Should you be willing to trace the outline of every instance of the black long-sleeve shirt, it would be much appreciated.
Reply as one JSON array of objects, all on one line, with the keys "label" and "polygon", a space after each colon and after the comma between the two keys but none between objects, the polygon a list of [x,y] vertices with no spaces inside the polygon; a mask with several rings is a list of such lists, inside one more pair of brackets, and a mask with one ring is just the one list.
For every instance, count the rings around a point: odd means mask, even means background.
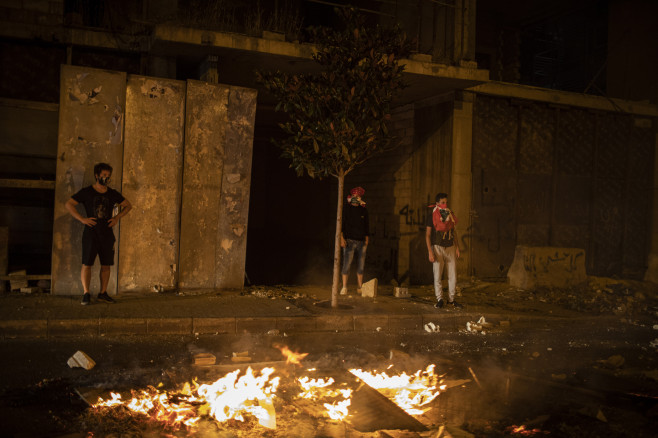
[{"label": "black long-sleeve shirt", "polygon": [[369,219],[366,207],[356,206],[350,204],[346,204],[343,210],[342,231],[344,238],[353,240],[364,241],[366,236],[369,236]]}]

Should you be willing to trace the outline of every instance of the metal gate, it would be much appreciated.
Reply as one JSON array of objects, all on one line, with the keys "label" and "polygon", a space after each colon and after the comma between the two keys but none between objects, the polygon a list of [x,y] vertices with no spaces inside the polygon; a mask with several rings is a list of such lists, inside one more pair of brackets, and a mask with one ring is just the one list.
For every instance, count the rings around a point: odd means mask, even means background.
[{"label": "metal gate", "polygon": [[650,229],[655,121],[615,112],[596,112],[578,108],[549,106],[543,103],[482,95],[477,95],[473,114],[473,205],[474,215],[469,235],[472,246],[472,274],[482,278],[504,278],[513,259],[516,245],[576,247],[586,249],[588,274],[604,276],[619,275],[631,278],[641,278],[646,268]]}]

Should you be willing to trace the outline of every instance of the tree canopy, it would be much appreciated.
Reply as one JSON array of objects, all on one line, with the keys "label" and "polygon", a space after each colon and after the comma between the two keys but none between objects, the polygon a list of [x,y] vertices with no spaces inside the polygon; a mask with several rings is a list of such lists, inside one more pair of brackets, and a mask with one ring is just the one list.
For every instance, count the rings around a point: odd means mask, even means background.
[{"label": "tree canopy", "polygon": [[344,25],[341,29],[323,27],[311,29],[312,39],[317,48],[312,58],[321,66],[320,72],[293,74],[281,72],[258,72],[258,79],[278,100],[276,111],[284,110],[289,116],[289,120],[279,125],[289,137],[274,142],[283,150],[283,156],[290,159],[292,168],[301,176],[305,171],[311,177],[344,176],[374,154],[387,148],[392,140],[386,123],[390,120],[391,104],[395,96],[404,86],[402,77],[403,67],[398,61],[408,53],[409,47],[404,34],[398,29],[386,29],[379,27],[367,27],[354,9],[337,9]]}]

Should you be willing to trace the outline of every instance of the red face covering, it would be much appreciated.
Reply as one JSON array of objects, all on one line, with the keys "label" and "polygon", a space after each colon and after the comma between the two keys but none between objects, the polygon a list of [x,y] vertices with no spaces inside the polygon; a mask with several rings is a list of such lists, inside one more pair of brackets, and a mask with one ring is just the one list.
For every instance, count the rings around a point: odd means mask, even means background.
[{"label": "red face covering", "polygon": [[446,209],[447,207],[447,203],[441,203],[437,205],[439,206],[438,207],[442,209]]}]

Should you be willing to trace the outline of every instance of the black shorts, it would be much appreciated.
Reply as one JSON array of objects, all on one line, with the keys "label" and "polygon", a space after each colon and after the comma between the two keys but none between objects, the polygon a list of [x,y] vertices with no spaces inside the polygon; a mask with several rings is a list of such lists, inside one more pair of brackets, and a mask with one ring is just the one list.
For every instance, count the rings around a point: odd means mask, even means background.
[{"label": "black shorts", "polygon": [[115,237],[112,231],[106,235],[101,235],[89,230],[85,230],[82,237],[82,265],[93,266],[97,256],[100,260],[100,264],[103,266],[111,266],[114,264],[115,244]]}]

